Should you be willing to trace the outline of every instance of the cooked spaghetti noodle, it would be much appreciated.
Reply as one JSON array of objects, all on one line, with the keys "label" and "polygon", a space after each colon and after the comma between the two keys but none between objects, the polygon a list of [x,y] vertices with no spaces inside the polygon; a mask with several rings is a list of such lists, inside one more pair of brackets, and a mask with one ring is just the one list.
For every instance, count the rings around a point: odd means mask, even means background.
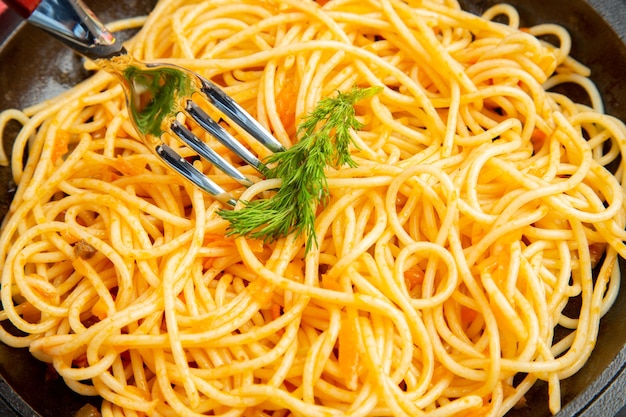
[{"label": "cooked spaghetti noodle", "polygon": [[[321,99],[356,86],[384,86],[382,92],[355,105],[364,129],[353,132],[355,168],[327,169],[330,199],[315,221],[318,246],[305,255],[303,237],[290,236],[271,243],[224,237],[228,224],[215,213],[221,206],[164,168],[137,138],[127,116],[122,88],[103,71],[55,99],[21,111],[6,111],[1,121],[16,120],[24,126],[15,141],[10,162],[18,188],[0,236],[2,318],[21,331],[0,330],[0,339],[9,346],[28,347],[35,357],[50,363],[71,389],[81,394],[102,396],[102,416],[287,416],[420,416],[500,416],[523,403],[525,394],[538,379],[548,382],[551,412],[560,410],[560,382],[581,368],[593,349],[601,316],[611,307],[619,288],[618,256],[626,256],[623,157],[626,134],[625,124],[603,113],[601,97],[589,79],[589,70],[569,57],[570,37],[564,29],[549,24],[521,30],[515,9],[501,4],[479,17],[462,11],[454,1],[334,0],[323,3],[298,0],[162,0],[148,18],[111,24],[112,29],[144,25],[126,48],[140,60],[176,62],[216,82],[289,147],[294,141],[297,124]],[[195,163],[236,197],[250,201],[280,186],[279,180],[264,180],[245,165],[240,169],[259,182],[246,190],[205,162]],[[578,104],[545,88],[562,83],[578,83],[588,91],[591,105]],[[195,132],[237,165],[244,164],[197,128]],[[569,317],[563,311],[575,297],[581,306]],[[243,135],[239,138],[263,157],[268,154]],[[545,34],[555,35],[558,46],[538,40]],[[567,331],[564,337],[554,336],[557,327]],[[172,142],[190,158],[194,153]],[[493,21],[504,14],[508,25]]]}]

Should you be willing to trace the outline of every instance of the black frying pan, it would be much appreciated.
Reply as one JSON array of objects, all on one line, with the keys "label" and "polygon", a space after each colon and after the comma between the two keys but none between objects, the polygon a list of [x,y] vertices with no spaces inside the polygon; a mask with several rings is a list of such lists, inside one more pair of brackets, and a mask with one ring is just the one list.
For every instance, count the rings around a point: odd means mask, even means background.
[{"label": "black frying pan", "polygon": [[[592,77],[603,93],[607,112],[626,121],[626,0],[570,0],[508,0],[520,10],[523,25],[551,22],[562,24],[569,29],[573,39],[573,56],[592,68]],[[22,23],[14,13],[8,12],[0,16],[0,41],[5,40],[0,47],[0,110],[12,107],[24,107],[51,97],[88,76],[82,67],[81,59],[36,29]],[[614,416],[626,403],[626,289],[620,293],[614,306],[602,320],[596,348],[589,361],[581,371],[562,383],[563,409],[559,416]],[[33,359],[26,349],[14,349],[0,344],[0,415],[8,417],[21,416],[70,417],[87,402],[97,405],[100,400],[78,396],[65,387],[62,381],[48,377],[45,365]],[[157,0],[86,0],[103,21],[149,13]],[[510,417],[541,417],[550,415],[547,406],[547,385],[539,383],[527,395],[528,407],[510,412]],[[0,218],[4,216],[11,198],[12,186],[8,169],[0,169]],[[460,0],[465,9],[478,13],[498,1],[492,0]],[[3,139],[7,150],[19,126],[12,125]],[[623,287],[626,287],[626,263],[622,263]]]}]

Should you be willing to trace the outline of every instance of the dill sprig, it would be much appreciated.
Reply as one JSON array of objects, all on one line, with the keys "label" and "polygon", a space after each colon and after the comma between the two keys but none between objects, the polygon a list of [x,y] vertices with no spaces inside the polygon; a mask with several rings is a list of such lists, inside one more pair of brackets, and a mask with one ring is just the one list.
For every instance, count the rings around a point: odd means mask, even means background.
[{"label": "dill sprig", "polygon": [[319,204],[325,205],[329,197],[328,185],[325,170],[327,166],[338,168],[345,165],[352,167],[357,166],[349,151],[349,146],[353,141],[350,135],[350,130],[360,130],[363,126],[356,117],[354,103],[380,92],[381,87],[355,88],[346,93],[338,92],[336,96],[322,99],[313,111],[303,119],[297,130],[298,142],[284,152],[273,154],[265,161],[269,169],[266,177],[282,179],[281,186],[271,198],[243,202],[245,206],[239,210],[219,210],[219,215],[230,223],[227,234],[245,236],[270,242],[294,232],[299,236],[305,233],[307,253],[317,242],[314,229],[317,208]]}]

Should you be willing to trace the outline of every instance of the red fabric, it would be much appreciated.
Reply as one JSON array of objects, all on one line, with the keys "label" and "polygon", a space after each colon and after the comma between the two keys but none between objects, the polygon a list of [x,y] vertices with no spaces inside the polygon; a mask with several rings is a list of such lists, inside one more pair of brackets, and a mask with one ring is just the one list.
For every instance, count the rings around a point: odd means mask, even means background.
[{"label": "red fabric", "polygon": [[14,11],[20,15],[25,19],[29,17],[32,13],[38,6],[41,0],[0,0],[5,4],[2,6],[7,6]]}]

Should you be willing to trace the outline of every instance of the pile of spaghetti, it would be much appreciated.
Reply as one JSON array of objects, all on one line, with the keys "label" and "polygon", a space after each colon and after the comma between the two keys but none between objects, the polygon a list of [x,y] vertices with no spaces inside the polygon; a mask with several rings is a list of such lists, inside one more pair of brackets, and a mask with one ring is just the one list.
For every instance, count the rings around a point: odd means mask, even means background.
[{"label": "pile of spaghetti", "polygon": [[[354,104],[362,128],[352,132],[351,154],[357,166],[326,170],[330,198],[317,212],[315,229],[318,245],[306,252],[304,237],[291,235],[269,242],[226,234],[230,224],[217,213],[224,207],[171,172],[140,142],[128,118],[122,88],[103,70],[57,98],[25,110],[4,112],[1,125],[15,119],[23,125],[10,159],[18,189],[0,236],[2,318],[21,332],[0,331],[0,339],[8,345],[28,347],[35,357],[50,363],[71,389],[84,395],[101,395],[103,416],[288,416],[420,416],[499,416],[523,404],[525,394],[537,380],[547,381],[551,412],[560,410],[560,382],[581,368],[592,351],[602,315],[609,309],[619,289],[618,256],[625,256],[624,170],[620,161],[625,152],[625,124],[603,113],[601,100],[585,67],[570,58],[568,32],[551,24],[521,29],[515,9],[500,4],[479,17],[463,11],[451,0],[332,0],[325,3],[299,0],[163,0],[148,18],[113,23],[111,29],[144,26],[126,48],[140,60],[172,62],[194,70],[220,85],[288,147],[295,143],[298,124],[324,98],[357,87],[383,86],[378,93]],[[252,201],[276,188],[276,180],[264,180],[209,136],[196,132],[258,183],[246,190],[207,163],[196,162],[210,177],[241,200]],[[588,92],[590,105],[578,104],[548,88],[564,83],[577,83]],[[268,154],[241,135],[255,153]],[[557,45],[539,40],[549,34]]]}]

